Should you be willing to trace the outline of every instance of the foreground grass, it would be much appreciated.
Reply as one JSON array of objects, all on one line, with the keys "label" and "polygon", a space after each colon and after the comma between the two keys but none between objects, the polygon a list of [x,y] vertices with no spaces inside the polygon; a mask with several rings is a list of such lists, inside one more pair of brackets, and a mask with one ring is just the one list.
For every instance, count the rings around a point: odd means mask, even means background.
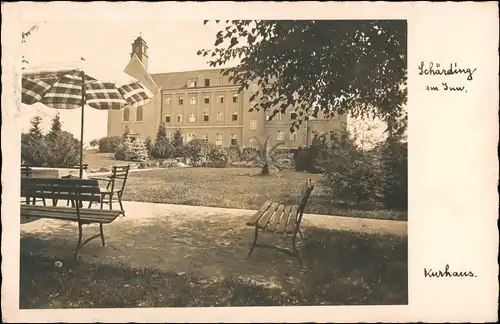
[{"label": "foreground grass", "polygon": [[319,183],[321,179],[320,175],[291,171],[284,171],[279,174],[267,177],[259,175],[259,169],[243,168],[177,168],[175,169],[161,169],[149,171],[130,173],[123,198],[125,200],[158,203],[178,204],[198,206],[247,209],[257,210],[267,200],[279,201],[285,204],[298,203],[300,195],[300,186],[309,178],[316,182],[316,186],[309,200],[306,213],[381,219],[407,220],[407,212],[384,210],[372,210],[355,209],[332,203],[331,199],[325,194]]},{"label": "foreground grass", "polygon": [[166,273],[156,269],[127,268],[102,264],[90,264],[66,261],[62,267],[55,266],[55,260],[32,255],[28,252],[21,252],[20,292],[20,308],[89,308],[214,306],[315,305],[319,304],[334,305],[372,305],[408,304],[407,261],[407,238],[388,235],[374,235],[342,231],[314,229],[306,233],[306,241],[301,250],[305,267],[302,275],[293,289],[285,290],[267,287],[237,278],[206,278],[194,274]]}]

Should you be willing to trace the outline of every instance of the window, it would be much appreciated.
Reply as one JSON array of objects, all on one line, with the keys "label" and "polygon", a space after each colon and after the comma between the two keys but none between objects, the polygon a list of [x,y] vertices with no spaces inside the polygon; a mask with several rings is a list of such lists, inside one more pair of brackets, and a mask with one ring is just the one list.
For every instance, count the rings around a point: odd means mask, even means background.
[{"label": "window", "polygon": [[165,118],[165,122],[168,123],[172,122],[171,121],[171,116],[169,115],[168,114]]},{"label": "window", "polygon": [[204,83],[205,87],[209,87],[210,85],[210,79],[204,79]]},{"label": "window", "polygon": [[266,120],[269,121],[270,119],[270,113],[268,112],[266,112]]},{"label": "window", "polygon": [[197,83],[196,80],[191,80],[189,81],[188,82],[188,88],[192,88],[196,87]]},{"label": "window", "polygon": [[165,98],[165,105],[171,105],[171,99],[172,98],[169,97]]},{"label": "window", "polygon": [[208,135],[207,134],[203,134],[202,137],[202,141],[209,143],[208,142]]},{"label": "window", "polygon": [[297,133],[295,132],[290,132],[290,136],[289,137],[290,141],[295,141],[297,138]]},{"label": "window", "polygon": [[278,131],[277,134],[277,140],[280,141],[284,140],[284,132],[282,131]]},{"label": "window", "polygon": [[138,122],[142,122],[143,120],[143,107],[137,107],[136,114],[136,121]]},{"label": "window", "polygon": [[222,134],[216,134],[216,145],[221,146],[222,146]]},{"label": "window", "polygon": [[195,114],[193,113],[192,112],[189,116],[189,122],[195,122]]},{"label": "window", "polygon": [[231,145],[233,146],[237,145],[237,138],[236,134],[231,134]]},{"label": "window", "polygon": [[177,122],[180,123],[182,122],[182,115],[180,114],[178,115],[177,116]]},{"label": "window", "polygon": [[190,104],[192,105],[196,104],[196,96],[191,96],[190,99]]},{"label": "window", "polygon": [[252,93],[253,93],[257,92],[258,88],[258,85],[256,83],[252,83],[250,86],[250,89]]},{"label": "window", "polygon": [[238,119],[238,113],[233,113],[232,116],[232,121],[237,121]]},{"label": "window", "polygon": [[209,120],[209,114],[208,112],[204,112],[203,115],[203,120],[206,122],[210,121]]},{"label": "window", "polygon": [[210,97],[209,96],[205,96],[204,99],[204,104],[209,104],[210,102]]},{"label": "window", "polygon": [[292,112],[290,116],[291,119],[293,120],[297,119],[297,113],[293,112]]},{"label": "window", "polygon": [[256,148],[256,140],[254,138],[250,138],[249,143],[250,148]]},{"label": "window", "polygon": [[282,114],[283,113],[279,112],[275,115],[277,121],[278,120],[282,120],[283,118]]},{"label": "window", "polygon": [[223,102],[224,104],[224,96],[218,96],[217,101],[217,102],[222,104]]},{"label": "window", "polygon": [[232,102],[234,103],[238,103],[239,101],[239,95],[236,94],[232,96]]},{"label": "window", "polygon": [[217,121],[223,121],[223,116],[224,116],[223,112],[217,112]]},{"label": "window", "polygon": [[183,105],[183,98],[182,97],[178,97],[178,101],[177,99],[178,105]]},{"label": "window", "polygon": [[129,122],[130,116],[130,110],[127,106],[126,109],[125,107],[123,111],[122,118],[123,122]]},{"label": "window", "polygon": [[257,126],[257,120],[250,120],[250,130],[256,130]]}]

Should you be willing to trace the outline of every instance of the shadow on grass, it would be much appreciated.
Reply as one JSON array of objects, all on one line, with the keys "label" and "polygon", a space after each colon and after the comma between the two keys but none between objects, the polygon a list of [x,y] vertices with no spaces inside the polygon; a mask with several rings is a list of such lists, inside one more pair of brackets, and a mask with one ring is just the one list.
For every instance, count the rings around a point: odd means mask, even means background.
[{"label": "shadow on grass", "polygon": [[407,238],[385,235],[374,235],[332,230],[314,229],[306,232],[306,239],[301,249],[305,265],[295,287],[286,290],[270,288],[235,277],[204,277],[193,273],[187,274],[161,271],[153,268],[134,268],[122,265],[93,264],[67,260],[60,268],[55,265],[55,259],[40,256],[33,256],[21,249],[20,298],[20,308],[92,308],[236,306],[339,305],[371,305],[408,304],[407,263]]}]

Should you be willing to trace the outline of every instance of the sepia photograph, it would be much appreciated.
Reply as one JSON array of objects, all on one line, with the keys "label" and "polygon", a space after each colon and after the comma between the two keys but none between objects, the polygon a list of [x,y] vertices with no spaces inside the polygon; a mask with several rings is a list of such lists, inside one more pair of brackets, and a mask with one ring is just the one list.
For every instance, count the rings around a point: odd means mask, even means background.
[{"label": "sepia photograph", "polygon": [[18,111],[21,125],[20,210],[20,268],[19,309],[40,309],[342,305],[408,305],[407,56],[407,20],[242,20],[122,21],[88,20],[83,22],[63,19],[27,22],[21,35],[22,97]]},{"label": "sepia photograph", "polygon": [[274,322],[305,323],[498,322],[498,82],[498,3],[362,2],[100,2],[84,2],[2,3],[2,323],[41,322],[183,322],[187,323]]}]

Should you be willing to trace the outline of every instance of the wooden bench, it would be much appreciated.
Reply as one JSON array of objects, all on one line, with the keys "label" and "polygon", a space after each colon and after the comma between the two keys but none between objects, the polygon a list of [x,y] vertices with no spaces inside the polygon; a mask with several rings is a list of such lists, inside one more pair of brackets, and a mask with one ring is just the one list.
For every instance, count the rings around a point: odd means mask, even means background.
[{"label": "wooden bench", "polygon": [[[21,217],[27,217],[46,218],[70,221],[78,223],[79,234],[74,256],[76,260],[81,249],[92,240],[98,237],[101,237],[102,246],[106,246],[103,231],[103,224],[107,224],[113,221],[124,212],[120,210],[106,210],[86,208],[82,207],[82,202],[100,202],[100,189],[97,180],[77,179],[55,179],[33,178],[21,178],[21,196],[27,198],[27,200],[39,198],[52,199],[53,206],[41,206],[37,205],[21,204]],[[83,229],[84,224],[98,223],[100,228],[100,233],[92,236],[87,239],[82,243]],[[78,202],[73,207],[57,206],[58,200],[68,200]]]},{"label": "wooden bench", "polygon": [[[300,257],[296,248],[296,237],[298,233],[302,239],[303,238],[300,226],[305,208],[310,195],[314,188],[312,181],[309,178],[301,189],[301,196],[299,204],[293,205],[284,205],[277,202],[269,201],[265,202],[255,214],[250,217],[246,224],[255,228],[254,240],[250,248],[248,255],[250,257],[253,251],[256,246],[274,248],[281,251],[298,258],[301,264]],[[286,235],[292,235],[292,251],[282,249],[276,246],[272,246],[261,244],[257,244],[258,235],[261,231],[275,234]]]}]

